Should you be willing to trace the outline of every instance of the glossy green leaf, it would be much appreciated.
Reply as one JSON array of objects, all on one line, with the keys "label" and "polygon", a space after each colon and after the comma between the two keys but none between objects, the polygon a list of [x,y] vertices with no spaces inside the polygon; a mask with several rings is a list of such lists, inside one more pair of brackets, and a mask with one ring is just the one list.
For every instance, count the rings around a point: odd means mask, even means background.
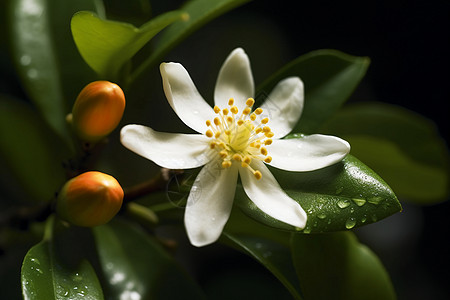
[{"label": "glossy green leaf", "polygon": [[[15,1],[9,1],[8,16],[10,45],[13,58],[20,79],[28,95],[53,130],[63,137],[68,138],[68,128],[65,118],[70,108],[66,103],[72,104],[74,100],[74,93],[82,88],[78,81],[85,80],[89,77],[85,71],[83,78],[78,71],[83,71],[81,56],[75,52],[76,48],[69,33],[67,35],[70,18],[74,11],[81,9],[94,9],[99,6],[97,0],[87,0],[67,1],[63,2],[58,0],[19,0]],[[72,94],[66,94],[68,89]]]},{"label": "glossy green leaf", "polygon": [[155,18],[138,28],[128,23],[119,22],[101,19],[94,13],[86,11],[75,13],[71,22],[71,27],[74,40],[82,56],[89,66],[97,72],[101,77],[105,78],[116,79],[122,67],[147,43],[158,33],[163,29],[174,22],[188,17],[183,11],[174,11],[163,14]]},{"label": "glossy green leaf", "polygon": [[[80,250],[81,243],[66,238],[74,236],[64,230],[58,234],[53,233],[46,236],[42,242],[31,248],[25,257],[23,262],[21,274],[22,290],[24,299],[37,300],[60,299],[72,299],[76,300],[80,299],[97,300],[103,299],[103,293],[94,269],[88,261],[77,255],[77,250]],[[47,228],[47,232],[54,229],[52,228]]]},{"label": "glossy green leaf", "polygon": [[63,166],[63,161],[70,156],[70,152],[61,140],[28,104],[16,99],[12,99],[0,96],[0,161],[3,167],[9,174],[9,180],[17,180],[21,187],[21,192],[25,192],[28,196],[27,201],[34,202],[38,201],[45,202],[49,202],[54,196],[66,179],[66,175]]},{"label": "glossy green leaf", "polygon": [[250,219],[239,211],[240,210],[233,210],[229,220],[223,232],[223,241],[227,244],[251,256],[268,269],[287,289],[295,299],[302,299],[300,289],[294,267],[293,268],[290,252],[289,242],[290,238],[290,233],[274,229],[263,225]]},{"label": "glossy green leaf", "polygon": [[[304,109],[300,120],[292,132],[301,132],[306,134],[317,133],[317,130],[322,123],[334,114],[349,97],[365,74],[370,62],[367,57],[359,57],[351,56],[335,50],[319,50],[311,52],[300,57],[286,65],[260,85],[257,89],[257,102],[260,97],[266,97],[277,83],[283,79],[292,76],[297,76],[301,78],[304,83],[305,93],[305,98]],[[277,109],[277,103],[271,103],[270,109]]]},{"label": "glossy green leaf", "polygon": [[175,263],[173,259],[151,238],[138,228],[124,221],[115,220],[109,224],[93,228],[98,250],[98,253],[105,279],[105,293],[109,299],[203,299],[204,297],[199,289]]},{"label": "glossy green leaf", "polygon": [[292,253],[300,284],[305,299],[326,300],[330,299],[339,300],[357,300],[361,299],[374,300],[384,300],[397,299],[388,274],[377,256],[367,247],[359,243],[352,232],[338,232],[340,233],[309,235],[294,234],[292,240]]},{"label": "glossy green leaf", "polygon": [[66,110],[64,106],[60,79],[55,50],[53,46],[50,34],[49,14],[47,8],[49,4],[47,0],[19,0],[15,1],[10,1],[9,21],[10,25],[10,34],[13,58],[22,82],[29,96],[46,120],[56,132],[62,136],[67,135],[67,130],[65,118]]},{"label": "glossy green leaf", "polygon": [[420,204],[432,204],[446,199],[449,194],[449,156],[448,151],[443,140],[439,135],[435,126],[431,121],[419,115],[400,107],[381,103],[370,102],[351,105],[338,113],[323,126],[323,130],[328,133],[338,135],[349,141],[352,146],[352,153],[372,168],[386,180],[397,194],[407,200]]},{"label": "glossy green leaf", "polygon": [[144,63],[141,64],[131,76],[131,81],[133,81],[143,72],[150,67],[160,63],[164,55],[192,33],[208,22],[232,9],[252,0],[190,0],[181,9],[189,15],[189,20],[185,22],[178,22],[163,32],[158,40],[158,42],[155,46],[155,50]]},{"label": "glossy green leaf", "polygon": [[[289,172],[271,168],[273,174],[287,194],[300,204],[309,217],[303,233],[311,233],[337,231],[351,229],[378,221],[400,211],[401,207],[395,195],[388,185],[374,172],[353,156],[349,155],[341,162],[316,171],[308,172]],[[296,230],[293,227],[272,218],[262,212],[250,201],[242,190],[238,190],[236,202],[244,212],[259,221],[270,226],[290,230]]]}]

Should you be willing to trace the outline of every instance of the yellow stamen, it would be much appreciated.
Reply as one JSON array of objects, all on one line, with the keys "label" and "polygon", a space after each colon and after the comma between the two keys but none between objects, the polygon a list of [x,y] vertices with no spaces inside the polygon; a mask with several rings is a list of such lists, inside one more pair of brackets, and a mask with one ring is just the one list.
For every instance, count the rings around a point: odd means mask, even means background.
[{"label": "yellow stamen", "polygon": [[250,114],[251,110],[250,107],[246,107],[243,111],[243,113],[242,111],[243,115],[247,115]]},{"label": "yellow stamen", "polygon": [[264,160],[264,162],[269,163],[272,161],[272,157],[271,156],[267,156]]},{"label": "yellow stamen", "polygon": [[218,126],[222,123],[220,123],[220,119],[217,117],[215,117],[214,119],[214,123],[217,127]]},{"label": "yellow stamen", "polygon": [[265,135],[267,138],[272,138],[274,135],[274,133],[272,132],[266,132]]},{"label": "yellow stamen", "polygon": [[214,106],[214,112],[217,114],[221,111],[219,107],[218,106]]},{"label": "yellow stamen", "polygon": [[255,121],[257,116],[255,115],[257,114],[253,113],[250,115],[250,119],[253,121]]},{"label": "yellow stamen", "polygon": [[236,106],[232,106],[230,109],[230,110],[233,114],[237,114],[238,112],[238,108]]},{"label": "yellow stamen", "polygon": [[260,171],[255,171],[253,174],[257,180],[260,180],[262,177],[262,175]]},{"label": "yellow stamen", "polygon": [[255,110],[255,114],[260,115],[263,111],[263,109],[262,108],[258,108]]},{"label": "yellow stamen", "polygon": [[224,115],[228,115],[229,111],[227,108],[226,108],[222,110],[222,112]]},{"label": "yellow stamen", "polygon": [[270,127],[266,126],[264,126],[263,129],[264,132],[267,133],[271,131]]},{"label": "yellow stamen", "polygon": [[267,117],[261,120],[262,125],[263,124],[267,124],[269,120]]},{"label": "yellow stamen", "polygon": [[213,132],[211,130],[207,130],[206,132],[206,136],[210,138],[213,137]]},{"label": "yellow stamen", "polygon": [[214,135],[215,138],[219,138],[221,134],[220,130],[219,132],[218,130]]},{"label": "yellow stamen", "polygon": [[227,168],[231,167],[232,163],[230,162],[232,161],[226,160],[222,162],[222,166],[223,168]]},{"label": "yellow stamen", "polygon": [[228,102],[228,105],[231,106],[234,104],[234,99],[232,98],[230,98]]},{"label": "yellow stamen", "polygon": [[273,139],[268,139],[264,141],[264,144],[267,145],[271,145],[273,141],[271,140]]},{"label": "yellow stamen", "polygon": [[238,161],[242,161],[242,156],[240,154],[236,153],[237,154],[234,154],[232,158],[234,159],[232,160]]},{"label": "yellow stamen", "polygon": [[228,152],[225,150],[223,150],[219,152],[219,154],[222,158],[226,158],[228,156]]},{"label": "yellow stamen", "polygon": [[211,126],[211,121],[209,120],[206,121],[206,126],[209,126],[207,127]]},{"label": "yellow stamen", "polygon": [[262,155],[266,156],[268,153],[266,148],[265,147],[261,147],[260,151]]}]

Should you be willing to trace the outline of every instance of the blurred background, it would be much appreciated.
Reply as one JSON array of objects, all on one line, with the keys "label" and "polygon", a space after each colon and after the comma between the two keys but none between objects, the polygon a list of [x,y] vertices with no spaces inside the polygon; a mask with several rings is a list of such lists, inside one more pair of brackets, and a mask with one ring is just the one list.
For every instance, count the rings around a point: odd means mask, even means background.
[{"label": "blurred background", "polygon": [[[449,52],[450,4],[447,0],[339,1],[275,1],[255,0],[215,20],[195,33],[170,53],[165,60],[181,62],[190,72],[199,90],[205,98],[211,98],[218,70],[224,59],[232,49],[243,46],[251,60],[256,85],[282,66],[300,55],[316,49],[336,49],[352,55],[370,57],[371,63],[367,74],[349,101],[379,101],[403,106],[432,120],[448,144],[449,126]],[[361,240],[377,253],[391,275],[399,299],[448,299],[450,295],[448,284],[450,273],[449,219],[450,207],[449,201],[430,206],[421,207],[408,203],[408,199],[400,199],[404,208],[403,212],[377,223],[365,227],[357,231]],[[255,262],[243,255],[229,253],[226,248],[214,245],[217,256],[213,257],[209,255],[211,249],[196,250],[195,257],[202,257],[193,262],[202,272],[198,279],[210,287],[220,286],[222,279],[212,276],[219,269],[224,276],[236,269],[240,269],[239,277],[255,279],[255,287],[269,281],[270,275]],[[15,95],[20,98],[26,98],[11,63],[4,30],[0,30],[0,93]],[[152,1],[152,13],[156,15],[164,11],[178,8],[184,1]],[[136,85],[137,92],[146,100],[145,84]],[[163,100],[162,88],[158,91],[152,91],[152,95]],[[240,287],[230,287],[230,295],[236,292]],[[283,288],[274,283],[273,291],[278,291]],[[172,129],[178,128],[180,124],[173,124]],[[113,7],[115,1],[106,1]],[[165,124],[158,129],[168,129]],[[4,22],[0,19],[0,25],[4,28]],[[159,77],[156,70],[152,76]],[[150,117],[141,115],[142,120]]]}]

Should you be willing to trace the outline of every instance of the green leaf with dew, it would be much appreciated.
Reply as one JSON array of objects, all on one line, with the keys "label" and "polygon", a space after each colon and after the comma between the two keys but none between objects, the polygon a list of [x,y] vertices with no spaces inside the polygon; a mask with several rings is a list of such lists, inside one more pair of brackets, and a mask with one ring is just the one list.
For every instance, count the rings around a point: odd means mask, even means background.
[{"label": "green leaf with dew", "polygon": [[66,237],[74,237],[64,229],[56,235],[53,231],[54,218],[52,216],[47,224],[46,235],[43,241],[31,248],[25,256],[22,266],[21,274],[22,290],[24,299],[36,300],[61,299],[72,299],[77,300],[82,299],[95,300],[99,300],[103,299],[103,292],[96,274],[90,262],[78,255],[84,251],[79,251],[82,247],[80,242],[71,240]]},{"label": "green leaf with dew", "polygon": [[72,17],[71,28],[74,40],[80,53],[88,65],[100,75],[104,79],[117,80],[122,67],[146,44],[158,33],[166,27],[176,21],[189,18],[187,14],[181,11],[171,11],[158,16],[138,28],[128,23],[102,19],[92,12],[86,11],[82,11],[77,13]]},{"label": "green leaf with dew", "polygon": [[349,141],[352,147],[351,153],[363,161],[387,181],[400,198],[419,204],[433,204],[447,199],[449,192],[449,153],[444,141],[439,135],[435,125],[429,120],[402,107],[376,102],[365,102],[348,106],[340,111],[326,123],[321,129],[327,133],[337,135]]},{"label": "green leaf with dew", "polygon": [[[317,50],[301,56],[285,66],[257,87],[257,102],[261,98],[265,98],[280,80],[292,76],[299,76],[304,83],[305,97],[304,109],[300,120],[292,132],[301,132],[306,134],[317,133],[317,130],[322,123],[332,116],[351,95],[365,74],[370,62],[367,57],[359,57],[353,56],[334,50]],[[271,103],[268,109],[277,109],[276,103]]]},{"label": "green leaf with dew", "polygon": [[354,234],[350,232],[338,232],[340,233],[310,235],[292,234],[292,256],[303,295],[307,299],[326,300],[330,299],[341,300],[357,300],[361,299],[374,300],[382,299],[391,300],[397,299],[388,274],[379,259],[368,247],[359,243]]},{"label": "green leaf with dew", "polygon": [[[271,168],[272,173],[289,196],[299,203],[306,212],[308,217],[306,225],[302,232],[307,233],[319,233],[353,229],[368,224],[373,223],[402,210],[401,206],[392,190],[377,174],[353,156],[348,155],[343,161],[328,167],[319,170],[308,172],[292,172]],[[245,213],[264,224],[281,229],[292,230],[296,229],[267,215],[257,208],[248,198],[242,189],[238,189],[236,202]]]}]

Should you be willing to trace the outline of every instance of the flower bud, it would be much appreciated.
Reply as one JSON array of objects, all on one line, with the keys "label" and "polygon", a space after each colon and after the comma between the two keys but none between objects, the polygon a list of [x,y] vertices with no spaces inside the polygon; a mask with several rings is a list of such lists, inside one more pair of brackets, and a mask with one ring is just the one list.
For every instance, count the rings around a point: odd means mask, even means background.
[{"label": "flower bud", "polygon": [[73,178],[66,182],[58,196],[56,207],[56,211],[59,217],[74,225],[87,227],[91,227],[104,224],[108,222],[117,214],[121,207],[124,195],[123,189],[115,178],[109,175],[95,171],[90,171]]},{"label": "flower bud", "polygon": [[72,124],[77,135],[82,139],[89,142],[95,142],[106,136],[116,128],[122,117],[125,107],[125,97],[121,88],[117,85],[108,81],[94,81],[83,88],[76,100],[72,110]]}]

